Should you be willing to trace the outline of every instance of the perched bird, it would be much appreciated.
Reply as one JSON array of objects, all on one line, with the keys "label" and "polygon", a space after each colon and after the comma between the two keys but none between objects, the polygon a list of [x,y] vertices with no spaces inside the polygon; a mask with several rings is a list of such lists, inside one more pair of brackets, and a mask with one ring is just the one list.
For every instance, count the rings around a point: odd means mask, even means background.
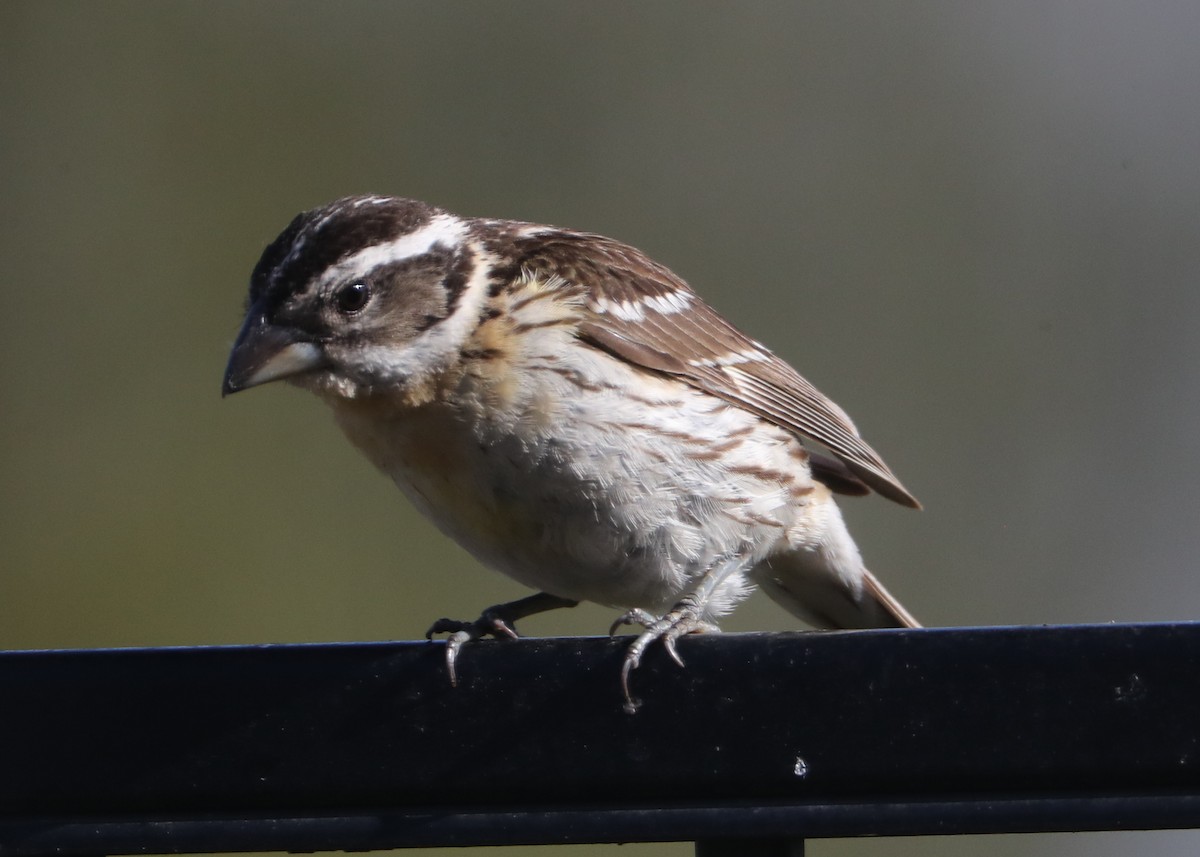
[{"label": "perched bird", "polygon": [[675,640],[685,633],[710,630],[758,585],[796,616],[820,628],[917,627],[917,622],[867,570],[832,495],[878,493],[907,507],[920,507],[842,410],[760,343],[746,336],[705,303],[681,278],[632,247],[603,236],[522,222],[460,217],[416,200],[356,195],[301,214],[266,248],[252,274],[246,316],[224,373],[224,394],[284,378],[328,402],[343,432],[434,523],[482,562],[539,593],[488,609],[474,622],[439,620],[428,633],[450,632],[446,656],[452,682],[461,645],[484,634],[516,636],[513,625],[521,617],[586,600],[626,610],[612,627],[635,623],[645,629],[627,651],[620,679],[630,710],[629,676],[650,644],[659,640],[678,663]]}]

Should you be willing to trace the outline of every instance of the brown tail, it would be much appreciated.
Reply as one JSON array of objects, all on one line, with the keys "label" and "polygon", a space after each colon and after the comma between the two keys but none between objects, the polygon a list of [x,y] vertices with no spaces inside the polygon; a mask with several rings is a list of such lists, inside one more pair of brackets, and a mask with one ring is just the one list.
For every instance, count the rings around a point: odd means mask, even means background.
[{"label": "brown tail", "polygon": [[871,598],[894,622],[894,627],[921,628],[921,624],[891,593],[887,591],[874,575],[868,570],[864,568],[864,599]]},{"label": "brown tail", "polygon": [[754,579],[770,597],[794,615],[818,628],[856,629],[875,628],[920,628],[920,624],[868,570],[863,569],[862,590],[856,594],[851,592],[840,578],[801,559],[795,554],[784,554],[755,569]]}]

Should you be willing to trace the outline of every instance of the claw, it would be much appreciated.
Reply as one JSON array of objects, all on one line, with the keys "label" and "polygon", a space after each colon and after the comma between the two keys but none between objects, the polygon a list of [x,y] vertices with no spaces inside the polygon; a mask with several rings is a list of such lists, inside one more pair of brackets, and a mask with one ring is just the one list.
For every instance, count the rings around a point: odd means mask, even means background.
[{"label": "claw", "polygon": [[629,686],[629,680],[632,670],[637,668],[640,662],[640,654],[632,656],[632,658],[628,653],[622,667],[620,679],[622,691],[625,701],[622,709],[628,714],[635,714],[641,704],[641,700],[636,700],[632,697]]},{"label": "claw", "polygon": [[630,646],[626,653],[621,672],[621,687],[625,702],[623,707],[626,713],[635,713],[641,703],[633,698],[630,689],[630,678],[633,671],[637,669],[645,652],[654,641],[661,640],[668,655],[681,669],[685,665],[676,648],[676,640],[685,634],[719,632],[719,628],[713,624],[702,620],[697,607],[685,601],[679,604],[661,618],[656,619],[645,611],[636,609],[628,611],[616,620],[610,634],[622,625],[631,624],[641,624],[645,629]]},{"label": "claw", "polygon": [[444,618],[435,621],[426,632],[426,639],[431,641],[435,634],[446,633],[450,635],[446,641],[446,667],[451,686],[457,686],[456,661],[464,645],[486,636],[498,638],[519,639],[514,624],[516,620],[552,609],[575,606],[577,602],[547,593],[539,593],[516,601],[492,606],[484,610],[478,619],[471,621],[455,620]]},{"label": "claw", "polygon": [[448,677],[452,688],[457,686],[456,660],[465,643],[473,642],[485,636],[499,638],[518,639],[519,635],[505,617],[497,613],[496,608],[489,608],[476,620],[472,622],[442,618],[433,623],[426,633],[426,639],[431,640],[436,633],[449,633],[446,643],[446,651],[445,655]]},{"label": "claw", "polygon": [[446,642],[445,658],[449,682],[452,687],[457,687],[456,661],[463,644],[472,640],[472,634],[465,630],[459,630],[451,635]]},{"label": "claw", "polygon": [[668,654],[680,669],[686,667],[676,649],[675,637],[669,634],[663,637],[663,644]]}]

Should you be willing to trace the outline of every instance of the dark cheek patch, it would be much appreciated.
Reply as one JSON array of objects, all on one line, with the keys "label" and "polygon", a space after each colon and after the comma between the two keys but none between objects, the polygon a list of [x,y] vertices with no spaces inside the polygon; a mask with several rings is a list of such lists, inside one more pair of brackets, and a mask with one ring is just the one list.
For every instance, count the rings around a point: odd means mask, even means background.
[{"label": "dark cheek patch", "polygon": [[428,253],[378,268],[368,278],[379,293],[377,300],[382,311],[375,326],[392,334],[415,335],[438,323],[451,313],[463,286],[443,286],[443,280],[453,277],[456,266],[447,275],[447,269],[451,264],[451,254],[448,249],[436,247]]},{"label": "dark cheek patch", "polygon": [[442,298],[440,312],[428,312],[415,328],[418,332],[426,330],[453,314],[461,300],[474,268],[474,263],[468,254],[460,250],[456,255],[441,283]]}]

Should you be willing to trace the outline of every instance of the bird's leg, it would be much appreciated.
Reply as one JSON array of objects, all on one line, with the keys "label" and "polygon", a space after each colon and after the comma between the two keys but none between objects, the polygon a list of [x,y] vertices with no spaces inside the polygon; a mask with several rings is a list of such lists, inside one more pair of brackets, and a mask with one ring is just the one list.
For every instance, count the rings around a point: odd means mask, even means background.
[{"label": "bird's leg", "polygon": [[464,644],[488,636],[516,639],[518,635],[514,627],[515,621],[549,610],[576,606],[579,602],[542,592],[518,600],[487,607],[475,621],[455,620],[444,618],[438,620],[426,631],[426,638],[430,640],[438,633],[449,633],[446,643],[446,663],[451,686],[457,686],[456,660]]},{"label": "bird's leg", "polygon": [[618,618],[610,630],[610,635],[623,625],[638,624],[646,628],[628,648],[621,670],[621,686],[625,701],[624,708],[627,713],[634,713],[641,703],[633,699],[629,685],[630,674],[637,668],[644,653],[653,642],[661,640],[669,656],[681,668],[684,664],[676,649],[675,641],[681,636],[691,633],[713,633],[721,631],[718,626],[704,619],[711,596],[727,578],[743,564],[739,558],[716,565],[703,575],[698,583],[682,597],[674,607],[659,619],[641,609],[630,610]]}]

